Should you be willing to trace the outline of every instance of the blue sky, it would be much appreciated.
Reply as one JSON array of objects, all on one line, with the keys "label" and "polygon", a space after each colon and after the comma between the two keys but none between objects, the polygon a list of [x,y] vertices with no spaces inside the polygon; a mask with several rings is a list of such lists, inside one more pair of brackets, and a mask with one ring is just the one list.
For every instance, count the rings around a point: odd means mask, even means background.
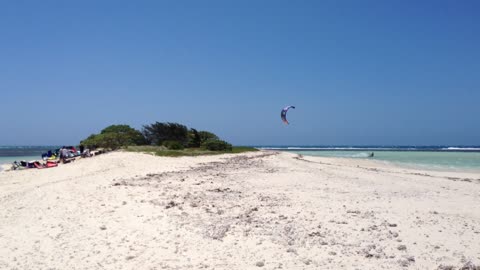
[{"label": "blue sky", "polygon": [[[136,128],[154,122],[179,122],[198,129],[212,131],[234,144],[257,145],[328,145],[332,144],[417,145],[451,144],[460,145],[480,144],[480,16],[480,1],[251,1],[0,1],[0,106],[1,120],[0,145],[44,145],[73,144],[111,124],[128,124]],[[290,126],[283,125],[280,119],[280,109],[287,105],[297,106],[289,114]]]}]

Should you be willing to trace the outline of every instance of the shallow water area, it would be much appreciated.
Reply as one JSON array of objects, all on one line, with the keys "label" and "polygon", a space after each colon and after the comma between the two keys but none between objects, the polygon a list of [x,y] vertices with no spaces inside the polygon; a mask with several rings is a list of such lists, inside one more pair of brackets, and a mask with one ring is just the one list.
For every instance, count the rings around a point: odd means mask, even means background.
[{"label": "shallow water area", "polygon": [[[440,171],[453,171],[476,172],[480,172],[480,148],[476,148],[470,147],[466,148],[450,147],[444,147],[436,149],[432,148],[406,148],[381,147],[355,148],[338,148],[338,150],[330,148],[319,148],[313,147],[309,148],[293,147],[286,147],[282,148],[275,148],[275,150],[287,151],[308,156],[347,158],[355,158],[379,161],[389,163],[398,166],[419,169],[435,170]],[[373,153],[373,157],[369,156]]]}]

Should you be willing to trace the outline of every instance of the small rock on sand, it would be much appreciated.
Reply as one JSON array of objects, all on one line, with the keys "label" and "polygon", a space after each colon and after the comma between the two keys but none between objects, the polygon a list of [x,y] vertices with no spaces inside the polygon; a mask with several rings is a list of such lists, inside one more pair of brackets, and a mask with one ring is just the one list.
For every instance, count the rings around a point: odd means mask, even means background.
[{"label": "small rock on sand", "polygon": [[407,267],[411,264],[415,262],[415,258],[412,256],[404,256],[402,259],[398,260],[398,263],[403,267]]},{"label": "small rock on sand", "polygon": [[262,261],[258,261],[258,263],[257,261],[255,265],[258,267],[263,267],[264,266],[264,262]]},{"label": "small rock on sand", "polygon": [[310,265],[312,261],[309,259],[304,259],[303,261],[305,265]]}]

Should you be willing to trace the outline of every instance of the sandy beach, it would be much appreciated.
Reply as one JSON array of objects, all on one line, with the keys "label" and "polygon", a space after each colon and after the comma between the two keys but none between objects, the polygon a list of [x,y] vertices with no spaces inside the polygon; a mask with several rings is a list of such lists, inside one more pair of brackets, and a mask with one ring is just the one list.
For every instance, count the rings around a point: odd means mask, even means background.
[{"label": "sandy beach", "polygon": [[396,167],[374,161],[312,157],[269,151],[261,151],[244,154],[194,157],[168,158],[136,153],[114,152],[49,169],[0,172],[0,269],[452,269],[480,267],[480,173],[426,171]]}]

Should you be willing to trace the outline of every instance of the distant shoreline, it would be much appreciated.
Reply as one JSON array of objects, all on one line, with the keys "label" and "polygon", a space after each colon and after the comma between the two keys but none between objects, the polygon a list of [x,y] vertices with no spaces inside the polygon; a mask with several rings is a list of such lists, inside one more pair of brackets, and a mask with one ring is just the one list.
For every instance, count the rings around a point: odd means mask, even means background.
[{"label": "distant shoreline", "polygon": [[[353,145],[349,146],[344,145],[332,146],[327,145],[321,146],[310,146],[252,146],[258,149],[289,152],[305,155],[327,157],[349,158],[374,160],[382,162],[387,162],[395,166],[417,169],[423,169],[437,171],[465,171],[476,172],[480,171],[480,147],[475,145],[469,146],[450,146],[446,145],[430,146],[357,146]],[[8,164],[16,160],[41,160],[41,154],[48,150],[58,148],[58,146],[0,146],[0,164]],[[196,153],[171,153],[175,155],[194,154]],[[370,158],[371,153],[375,155]],[[164,154],[169,154],[167,150]]]},{"label": "distant shoreline", "polygon": [[419,150],[393,149],[384,147],[380,148],[307,148],[293,147],[285,148],[271,148],[259,148],[266,150],[279,151],[299,154],[307,156],[314,156],[332,158],[339,158],[362,159],[381,162],[386,162],[394,166],[415,169],[421,169],[439,171],[461,171],[480,172],[480,151],[472,150],[467,151],[449,150],[438,150],[434,151],[423,149]]},{"label": "distant shoreline", "polygon": [[480,152],[480,146],[253,146],[259,149],[272,150],[293,151],[297,151],[301,150],[306,151],[405,151],[420,152],[424,151],[429,152]]}]

